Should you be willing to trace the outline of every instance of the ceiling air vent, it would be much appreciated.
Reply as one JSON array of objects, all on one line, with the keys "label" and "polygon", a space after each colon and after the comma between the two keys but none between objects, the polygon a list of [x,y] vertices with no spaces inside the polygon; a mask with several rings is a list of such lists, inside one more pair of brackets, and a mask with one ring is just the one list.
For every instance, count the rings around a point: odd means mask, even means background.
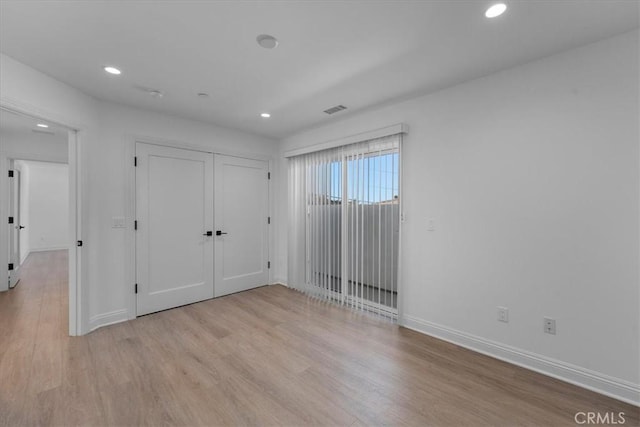
[{"label": "ceiling air vent", "polygon": [[348,108],[343,105],[338,105],[323,111],[325,112],[325,113],[330,115],[346,109],[346,108]]}]

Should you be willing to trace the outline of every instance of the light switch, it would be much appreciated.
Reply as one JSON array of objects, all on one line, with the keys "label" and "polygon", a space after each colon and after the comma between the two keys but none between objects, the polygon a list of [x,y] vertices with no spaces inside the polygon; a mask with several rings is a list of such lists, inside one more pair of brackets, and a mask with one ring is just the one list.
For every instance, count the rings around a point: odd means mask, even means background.
[{"label": "light switch", "polygon": [[427,221],[427,230],[430,231],[435,231],[435,218],[428,218]]},{"label": "light switch", "polygon": [[121,216],[115,216],[117,217],[112,217],[112,228],[125,228],[125,218]]}]

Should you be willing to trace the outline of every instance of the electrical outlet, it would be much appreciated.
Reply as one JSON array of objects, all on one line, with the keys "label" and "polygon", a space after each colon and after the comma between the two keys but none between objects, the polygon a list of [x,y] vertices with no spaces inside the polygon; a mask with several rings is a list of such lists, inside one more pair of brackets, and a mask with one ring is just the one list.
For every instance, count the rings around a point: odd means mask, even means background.
[{"label": "electrical outlet", "polygon": [[427,230],[430,231],[435,231],[435,218],[427,218]]},{"label": "electrical outlet", "polygon": [[549,318],[545,317],[544,320],[544,332],[548,334],[552,334],[555,335],[556,333],[556,320],[552,318]]},{"label": "electrical outlet", "polygon": [[509,319],[509,313],[508,308],[504,307],[498,307],[498,321],[508,323]]}]

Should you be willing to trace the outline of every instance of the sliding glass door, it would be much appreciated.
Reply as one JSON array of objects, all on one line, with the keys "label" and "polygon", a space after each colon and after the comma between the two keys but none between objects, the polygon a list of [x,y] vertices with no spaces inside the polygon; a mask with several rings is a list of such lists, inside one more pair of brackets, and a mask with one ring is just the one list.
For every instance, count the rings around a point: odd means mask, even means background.
[{"label": "sliding glass door", "polygon": [[346,246],[347,256],[346,295],[350,297],[347,301],[352,304],[362,304],[381,309],[397,309],[397,279],[399,228],[399,154],[397,149],[389,151],[350,156],[346,158],[348,196],[345,209],[347,225]]},{"label": "sliding glass door", "polygon": [[305,291],[312,295],[342,303],[358,309],[376,312],[384,316],[395,317],[397,313],[398,283],[398,256],[400,209],[400,172],[399,135],[308,154],[291,159],[290,175],[304,181],[304,186],[298,182],[291,186],[303,193],[291,199],[300,206],[292,211],[299,216],[304,211]]}]

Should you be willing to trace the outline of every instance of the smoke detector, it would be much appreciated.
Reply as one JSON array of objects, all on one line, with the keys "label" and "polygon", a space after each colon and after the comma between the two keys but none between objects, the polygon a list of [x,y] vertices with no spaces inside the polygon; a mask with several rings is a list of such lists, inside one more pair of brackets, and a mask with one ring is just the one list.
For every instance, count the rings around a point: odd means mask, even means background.
[{"label": "smoke detector", "polygon": [[256,40],[259,46],[266,49],[272,49],[278,46],[278,40],[274,37],[270,35],[266,34],[262,34],[257,36]]}]

